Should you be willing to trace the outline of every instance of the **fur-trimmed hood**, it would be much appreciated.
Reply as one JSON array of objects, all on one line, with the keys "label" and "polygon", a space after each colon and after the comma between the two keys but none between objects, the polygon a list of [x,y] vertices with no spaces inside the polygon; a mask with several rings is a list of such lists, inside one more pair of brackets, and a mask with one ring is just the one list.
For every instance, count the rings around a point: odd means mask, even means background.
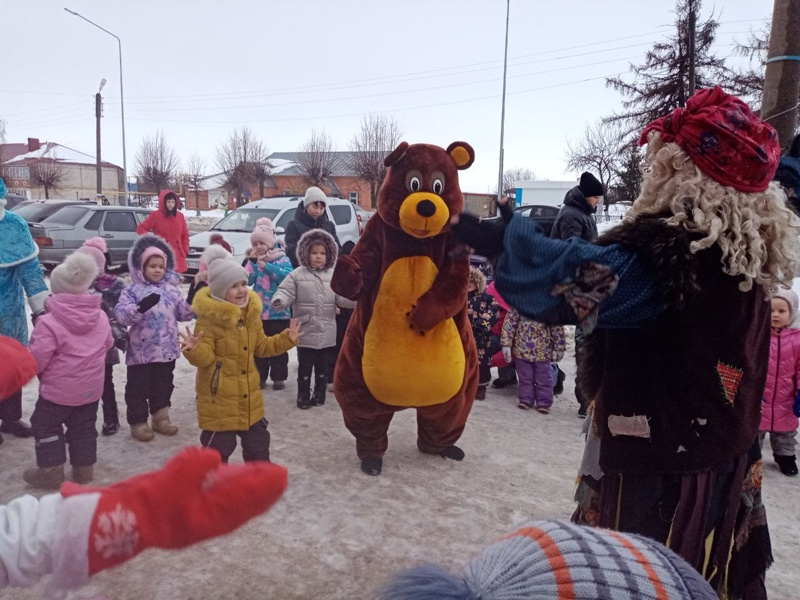
[{"label": "fur-trimmed hood", "polygon": [[145,250],[150,247],[156,247],[165,254],[167,258],[166,273],[165,280],[172,280],[175,276],[175,261],[174,254],[169,244],[162,237],[149,233],[136,238],[128,254],[128,265],[130,274],[133,281],[137,283],[144,283],[145,281],[142,271],[143,267],[142,262],[142,256]]},{"label": "fur-trimmed hood", "polygon": [[324,269],[333,268],[336,262],[338,253],[338,247],[334,238],[327,232],[321,229],[314,229],[303,234],[298,243],[297,252],[297,256],[299,264],[310,269],[310,250],[315,245],[321,244],[326,248],[327,258]]},{"label": "fur-trimmed hood", "polygon": [[474,267],[470,267],[469,282],[475,285],[478,294],[483,294],[486,290],[487,286],[487,282],[486,277],[478,268]]},{"label": "fur-trimmed hood", "polygon": [[[213,324],[222,327],[236,328],[237,324],[242,318],[242,308],[232,303],[213,299],[210,294],[210,288],[205,287],[197,291],[192,306],[198,318],[208,319]],[[244,321],[249,321],[252,314],[260,321],[263,306],[258,294],[249,289],[248,294],[248,303],[245,309]]]}]

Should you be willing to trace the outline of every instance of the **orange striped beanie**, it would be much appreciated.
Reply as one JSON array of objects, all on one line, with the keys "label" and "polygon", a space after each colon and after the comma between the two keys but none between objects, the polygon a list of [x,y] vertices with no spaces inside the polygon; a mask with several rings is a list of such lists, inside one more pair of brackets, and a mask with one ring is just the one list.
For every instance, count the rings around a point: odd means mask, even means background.
[{"label": "orange striped beanie", "polygon": [[451,600],[596,600],[716,600],[717,596],[709,585],[689,564],[657,542],[641,536],[585,527],[558,521],[537,521],[524,526],[486,549],[470,563],[462,576],[454,576],[435,565],[424,565],[396,575],[383,590],[382,600],[419,600],[435,598]]}]

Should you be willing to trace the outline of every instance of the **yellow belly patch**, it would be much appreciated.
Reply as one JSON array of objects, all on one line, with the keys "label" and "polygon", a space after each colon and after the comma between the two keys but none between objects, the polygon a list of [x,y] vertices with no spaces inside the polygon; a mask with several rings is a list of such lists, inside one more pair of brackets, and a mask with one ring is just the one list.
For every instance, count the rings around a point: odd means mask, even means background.
[{"label": "yellow belly patch", "polygon": [[431,288],[439,270],[430,258],[421,256],[396,259],[384,273],[365,335],[362,365],[364,380],[372,395],[381,402],[395,406],[429,406],[445,402],[454,396],[462,387],[465,371],[465,352],[455,323],[452,318],[440,323],[422,337],[418,331],[410,329],[407,314],[421,295]]}]

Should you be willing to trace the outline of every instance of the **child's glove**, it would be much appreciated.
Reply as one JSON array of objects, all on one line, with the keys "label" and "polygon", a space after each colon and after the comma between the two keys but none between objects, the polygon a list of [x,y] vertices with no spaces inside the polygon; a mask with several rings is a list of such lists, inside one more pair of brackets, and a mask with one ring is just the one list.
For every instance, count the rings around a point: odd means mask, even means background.
[{"label": "child's glove", "polygon": [[452,229],[457,239],[471,247],[478,254],[490,258],[497,256],[503,251],[505,230],[513,215],[513,209],[507,198],[503,198],[497,205],[500,217],[499,219],[481,219],[474,215],[465,212],[458,216],[457,222],[453,223]]},{"label": "child's glove", "polygon": [[502,347],[502,354],[504,359],[506,363],[512,363],[513,359],[512,356],[511,347],[507,346],[503,346],[505,347]]},{"label": "child's glove", "polygon": [[800,391],[798,391],[797,395],[796,395],[793,407],[793,412],[796,417],[800,418]]},{"label": "child's glove", "polygon": [[149,310],[157,304],[160,300],[160,294],[152,293],[145,297],[137,303],[137,308],[139,313],[143,314]]},{"label": "child's glove", "polygon": [[214,450],[192,447],[184,450],[168,462],[162,470],[140,475],[106,488],[85,487],[69,482],[62,485],[61,494],[66,499],[78,495],[98,493],[99,497],[88,534],[88,558],[90,575],[125,562],[146,548],[178,549],[215,537],[227,534],[268,509],[281,497],[287,485],[287,472],[285,468],[268,462],[253,462],[233,466],[222,465],[220,455]]}]

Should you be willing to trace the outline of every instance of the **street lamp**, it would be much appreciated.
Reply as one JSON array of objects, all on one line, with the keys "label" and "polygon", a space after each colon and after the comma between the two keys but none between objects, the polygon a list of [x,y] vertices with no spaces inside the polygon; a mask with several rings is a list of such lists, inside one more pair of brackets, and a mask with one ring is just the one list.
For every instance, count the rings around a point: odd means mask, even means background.
[{"label": "street lamp", "polygon": [[127,204],[128,193],[126,152],[125,129],[124,104],[123,79],[122,58],[122,52],[121,41],[119,37],[102,27],[76,12],[65,7],[64,10],[70,14],[80,18],[113,37],[117,40],[119,51],[120,88],[122,132],[123,168],[123,205]]},{"label": "street lamp", "polygon": [[510,0],[507,0],[507,9],[505,35],[504,66],[502,96],[501,123],[500,141],[499,164],[497,202],[499,203],[504,193],[503,186],[504,172],[504,131],[505,115],[506,93],[507,64],[510,4]]}]

